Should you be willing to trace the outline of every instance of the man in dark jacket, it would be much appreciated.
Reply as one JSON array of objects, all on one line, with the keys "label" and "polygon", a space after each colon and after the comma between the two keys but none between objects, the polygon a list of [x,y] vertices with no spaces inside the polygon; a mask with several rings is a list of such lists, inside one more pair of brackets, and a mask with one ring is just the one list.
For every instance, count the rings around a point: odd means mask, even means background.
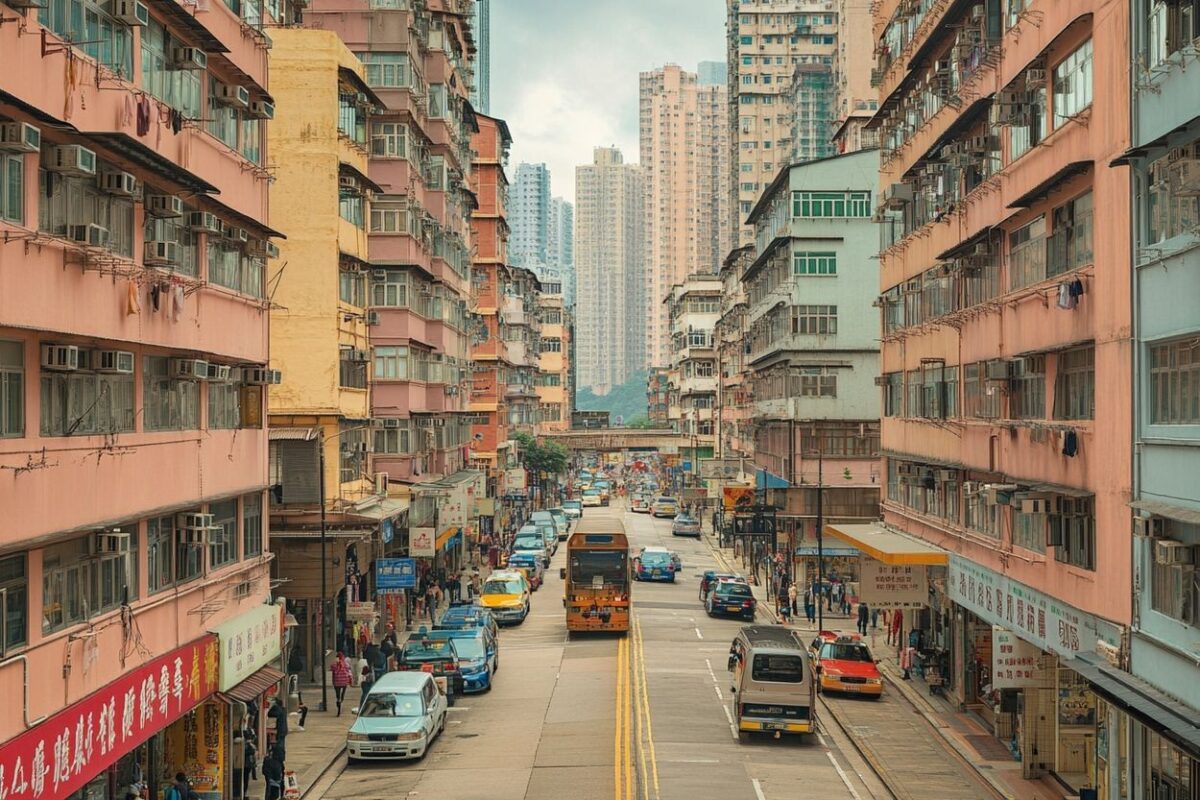
[{"label": "man in dark jacket", "polygon": [[282,756],[279,752],[279,748],[274,748],[262,762],[262,771],[266,786],[265,800],[279,800],[282,795],[282,790],[284,771],[284,765]]},{"label": "man in dark jacket", "polygon": [[870,618],[870,610],[867,603],[860,602],[857,609],[857,628],[860,634],[864,636],[867,634],[867,629]]},{"label": "man in dark jacket", "polygon": [[278,696],[273,698],[271,707],[267,717],[275,720],[275,728],[276,734],[275,749],[281,762],[285,760],[286,747],[285,741],[288,734],[288,728],[287,709]]}]

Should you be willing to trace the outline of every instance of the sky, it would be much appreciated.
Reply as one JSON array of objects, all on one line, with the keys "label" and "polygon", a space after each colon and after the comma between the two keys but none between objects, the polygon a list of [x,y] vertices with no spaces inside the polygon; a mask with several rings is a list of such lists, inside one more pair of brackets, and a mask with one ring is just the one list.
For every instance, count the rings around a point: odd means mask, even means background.
[{"label": "sky", "polygon": [[638,74],[672,62],[694,72],[699,61],[723,61],[725,56],[725,2],[721,0],[491,0],[491,114],[507,121],[514,140],[510,158],[510,179],[520,161],[545,162],[550,166],[553,194],[574,202],[574,170],[577,165],[591,163],[593,146],[620,146],[627,164],[638,161]]}]

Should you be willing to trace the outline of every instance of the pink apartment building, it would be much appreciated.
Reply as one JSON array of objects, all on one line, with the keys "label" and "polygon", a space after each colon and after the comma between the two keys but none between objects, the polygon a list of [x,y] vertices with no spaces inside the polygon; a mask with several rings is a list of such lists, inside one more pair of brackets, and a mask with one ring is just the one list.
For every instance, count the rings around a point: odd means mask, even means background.
[{"label": "pink apartment building", "polygon": [[[927,608],[909,617],[922,647],[941,655],[955,696],[982,714],[999,738],[1017,741],[1027,777],[1053,772],[1070,787],[1106,789],[1095,749],[1109,714],[1084,677],[1093,656],[1119,663],[1130,612],[1130,190],[1128,168],[1110,164],[1129,147],[1129,17],[1125,4],[1109,0],[938,2],[885,1],[874,5],[879,109],[872,121],[881,143],[881,283],[885,524],[936,546],[946,567],[931,569]],[[1014,670],[993,647],[994,634],[1014,634],[1024,662]]]},{"label": "pink apartment building", "polygon": [[[19,2],[0,9],[0,246],[0,623],[0,790],[8,798],[114,797],[139,773],[154,796],[183,764],[170,736],[199,713],[230,725],[247,707],[215,696],[218,689],[257,702],[237,681],[279,653],[280,614],[269,598],[263,502],[267,476],[264,407],[268,360],[265,259],[273,248],[268,220],[265,121],[273,115],[263,23],[282,15],[281,8],[164,2],[69,5],[53,0],[39,10]],[[230,625],[251,630],[264,646],[236,664],[225,657]],[[190,765],[202,790],[227,791],[230,773],[201,759]]]}]

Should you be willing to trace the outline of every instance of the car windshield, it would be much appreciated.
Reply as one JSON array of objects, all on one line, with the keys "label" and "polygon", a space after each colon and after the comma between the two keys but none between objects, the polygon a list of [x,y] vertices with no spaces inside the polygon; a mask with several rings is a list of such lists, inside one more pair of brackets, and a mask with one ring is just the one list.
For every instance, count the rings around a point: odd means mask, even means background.
[{"label": "car windshield", "polygon": [[677,525],[688,525],[695,524],[696,520],[686,515],[681,515],[676,518],[675,523]]},{"label": "car windshield", "polygon": [[588,489],[582,493],[586,496],[599,496],[599,491],[595,489]]},{"label": "car windshield", "polygon": [[666,504],[674,504],[673,499],[666,497],[659,497],[656,501],[657,503]]},{"label": "car windshield", "polygon": [[863,662],[872,662],[873,660],[867,646],[860,644],[828,643],[823,646],[821,653],[821,659]]},{"label": "car windshield", "polygon": [[672,561],[669,554],[664,552],[649,552],[642,554],[641,559],[643,565],[650,567],[658,567],[670,564]]},{"label": "car windshield", "polygon": [[749,586],[741,583],[727,582],[723,582],[718,585],[715,590],[718,595],[726,596],[747,597],[753,596]]},{"label": "car windshield", "polygon": [[521,536],[514,540],[513,550],[537,550],[544,549],[544,542],[540,535],[538,536]]},{"label": "car windshield", "polygon": [[370,718],[421,717],[425,711],[420,694],[398,693],[371,693],[367,698],[362,708],[358,714],[359,717]]},{"label": "car windshield", "polygon": [[485,657],[485,651],[482,637],[478,636],[472,637],[453,637],[454,646],[459,656],[465,659],[481,659]]},{"label": "car windshield", "polygon": [[578,501],[564,501],[564,509],[572,509],[579,510],[581,507],[581,503]]},{"label": "car windshield", "polygon": [[757,681],[795,683],[803,682],[803,659],[800,655],[777,654],[764,654],[760,653],[754,655],[752,667],[752,680]]},{"label": "car windshield", "polygon": [[426,640],[419,643],[409,643],[405,645],[401,655],[402,660],[408,662],[416,662],[437,661],[454,658],[456,649],[446,640]]},{"label": "car windshield", "polygon": [[570,575],[573,582],[586,585],[595,585],[598,579],[601,584],[624,584],[627,576],[627,553],[622,550],[576,550],[571,553]]},{"label": "car windshield", "polygon": [[491,594],[521,594],[523,590],[520,580],[515,579],[490,579],[483,586],[482,594],[486,595]]}]

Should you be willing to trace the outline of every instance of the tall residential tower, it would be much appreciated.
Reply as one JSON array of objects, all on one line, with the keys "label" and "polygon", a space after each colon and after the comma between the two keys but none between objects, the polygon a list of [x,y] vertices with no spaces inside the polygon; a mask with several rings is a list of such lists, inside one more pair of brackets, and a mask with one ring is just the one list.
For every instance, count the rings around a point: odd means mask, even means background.
[{"label": "tall residential tower", "polygon": [[522,266],[537,270],[546,265],[548,260],[549,219],[551,202],[550,189],[550,173],[545,163],[522,163],[517,165],[510,193],[510,215],[511,235],[508,251],[509,263],[515,266]]},{"label": "tall residential tower", "polygon": [[484,114],[490,113],[490,0],[475,0],[471,28],[476,48],[473,73],[469,98],[474,109]]}]

